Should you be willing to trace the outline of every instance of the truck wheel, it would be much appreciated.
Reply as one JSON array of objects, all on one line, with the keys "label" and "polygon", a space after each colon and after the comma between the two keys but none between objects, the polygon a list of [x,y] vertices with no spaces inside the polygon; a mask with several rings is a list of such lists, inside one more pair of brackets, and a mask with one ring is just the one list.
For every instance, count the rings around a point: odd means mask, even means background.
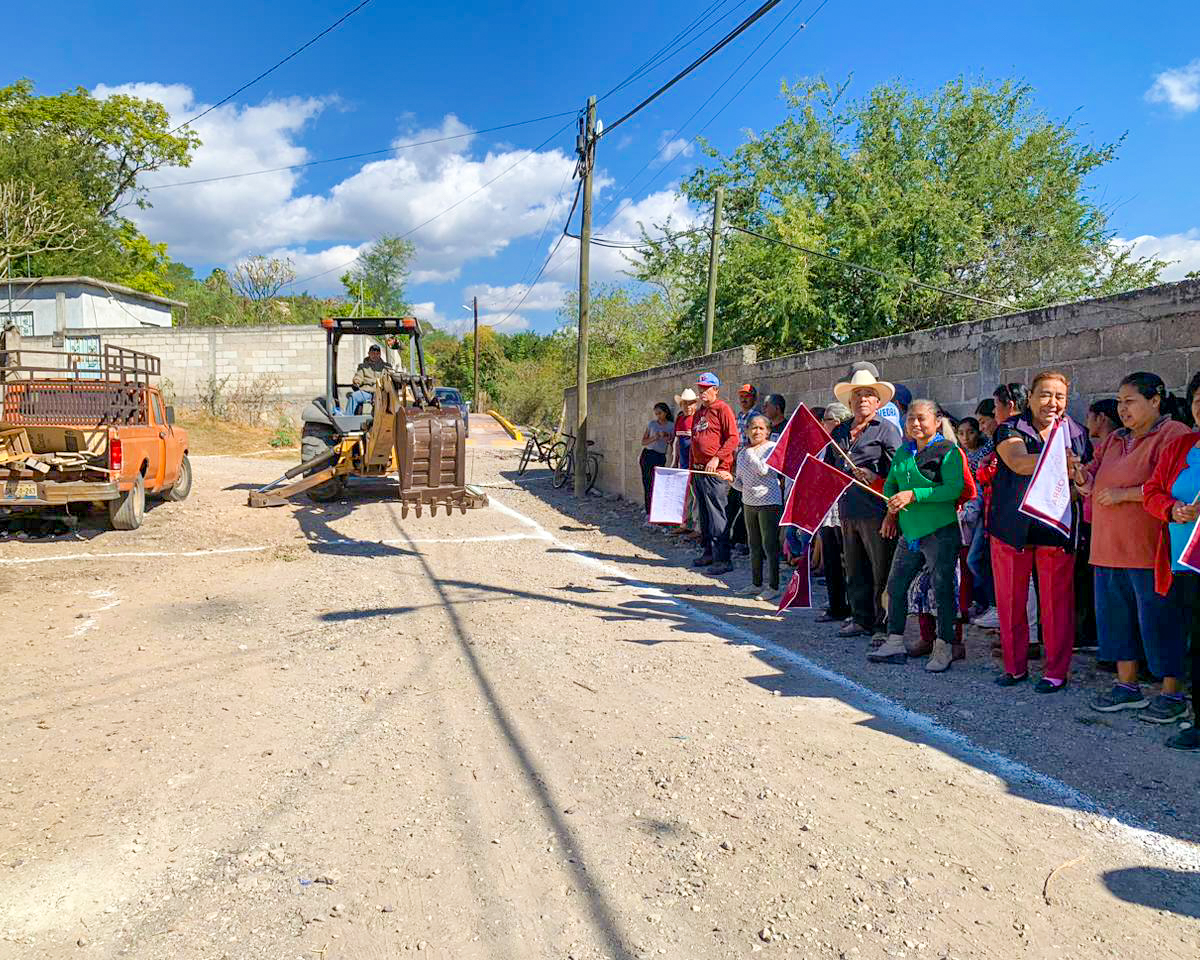
[{"label": "truck wheel", "polygon": [[[302,431],[301,444],[301,463],[306,462],[331,450],[337,445],[337,436],[332,428],[317,423],[305,423]],[[336,500],[343,494],[346,485],[345,476],[338,476],[307,491],[308,497],[315,502],[322,503]]]},{"label": "truck wheel", "polygon": [[178,476],[176,481],[172,488],[165,493],[164,500],[177,502],[185,500],[189,496],[192,483],[192,472],[188,456],[185,454],[182,459]]},{"label": "truck wheel", "polygon": [[111,523],[114,529],[125,531],[138,529],[142,523],[145,507],[145,489],[143,477],[139,474],[135,479],[132,488],[128,491],[122,494],[115,500],[108,501],[108,510]]}]

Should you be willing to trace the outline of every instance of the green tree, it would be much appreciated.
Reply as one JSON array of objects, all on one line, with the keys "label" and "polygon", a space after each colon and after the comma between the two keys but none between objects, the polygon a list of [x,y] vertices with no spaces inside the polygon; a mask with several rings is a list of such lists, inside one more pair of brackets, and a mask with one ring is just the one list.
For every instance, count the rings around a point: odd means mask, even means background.
[{"label": "green tree", "polygon": [[[1088,144],[1072,124],[1051,120],[1037,110],[1030,86],[1011,82],[971,85],[959,79],[924,97],[893,83],[875,88],[863,101],[849,102],[845,91],[816,80],[783,87],[788,114],[780,125],[751,139],[726,157],[710,149],[711,165],[697,170],[681,187],[693,204],[708,205],[718,184],[726,188],[726,223],[869,268],[870,272],[733,231],[722,242],[715,348],[751,342],[770,355],[859,340],[1144,286],[1154,282],[1165,264],[1114,248],[1105,211],[1089,196],[1088,178],[1115,157],[1118,144]],[[658,286],[672,307],[678,352],[699,352],[706,290],[707,237],[693,235],[654,243],[635,275]],[[983,304],[915,285],[915,281],[979,298]]]},{"label": "green tree", "polygon": [[[628,287],[615,284],[596,284],[590,295],[588,373],[591,380],[605,379],[661,364],[669,357],[671,315],[664,296],[656,292],[641,296]],[[559,368],[574,378],[578,321],[578,294],[570,291],[559,311],[559,325],[553,336],[553,348]]]},{"label": "green tree", "polygon": [[357,302],[361,294],[365,306],[379,311],[381,316],[403,316],[409,311],[405,288],[415,249],[412,243],[395,235],[385,234],[377,239],[368,249],[361,254],[352,269],[341,277],[348,301]]},{"label": "green tree", "polygon": [[169,166],[187,166],[200,138],[190,130],[171,132],[166,108],[153,101],[119,94],[98,100],[82,87],[52,96],[37,96],[29,79],[0,89],[0,182],[35,185],[66,231],[82,237],[74,249],[30,253],[29,271],[36,274],[86,273],[157,293],[167,292],[165,246],[149,242],[120,211],[129,205],[148,206],[146,194],[137,184],[143,174]]}]

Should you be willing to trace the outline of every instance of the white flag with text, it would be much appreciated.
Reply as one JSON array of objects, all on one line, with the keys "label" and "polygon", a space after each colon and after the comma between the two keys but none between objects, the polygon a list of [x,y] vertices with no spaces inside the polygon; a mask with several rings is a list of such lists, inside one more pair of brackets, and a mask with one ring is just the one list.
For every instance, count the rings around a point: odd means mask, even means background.
[{"label": "white flag with text", "polygon": [[1043,523],[1067,537],[1071,535],[1072,509],[1071,501],[1072,491],[1068,466],[1068,429],[1065,418],[1060,418],[1055,423],[1037,462],[1028,487],[1019,508],[1021,512]]}]

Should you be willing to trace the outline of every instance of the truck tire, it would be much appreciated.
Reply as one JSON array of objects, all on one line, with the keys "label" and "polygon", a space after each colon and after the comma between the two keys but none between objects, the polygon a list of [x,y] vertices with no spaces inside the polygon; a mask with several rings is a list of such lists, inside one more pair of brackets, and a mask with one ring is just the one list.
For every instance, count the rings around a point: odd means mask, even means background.
[{"label": "truck tire", "polygon": [[[306,422],[303,427],[301,441],[301,463],[305,462],[326,453],[337,445],[337,436],[333,428],[319,423]],[[336,500],[343,494],[346,485],[345,476],[338,476],[307,491],[308,497],[315,502],[322,503]]]},{"label": "truck tire", "polygon": [[132,488],[115,499],[108,501],[108,510],[111,524],[115,530],[127,531],[138,529],[143,521],[145,506],[145,489],[143,477],[139,474],[135,478]]},{"label": "truck tire", "polygon": [[192,471],[188,457],[185,453],[182,459],[178,476],[174,485],[164,494],[163,499],[167,501],[179,502],[185,500],[190,493],[192,482]]}]

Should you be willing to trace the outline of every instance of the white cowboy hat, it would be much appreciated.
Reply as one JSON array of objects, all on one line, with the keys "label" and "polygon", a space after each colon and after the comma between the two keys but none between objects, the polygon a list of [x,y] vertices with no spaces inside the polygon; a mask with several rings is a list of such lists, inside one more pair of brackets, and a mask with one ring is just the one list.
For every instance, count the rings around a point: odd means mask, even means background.
[{"label": "white cowboy hat", "polygon": [[684,402],[693,402],[699,399],[697,394],[690,387],[684,389],[682,393],[674,397],[676,407],[679,406]]},{"label": "white cowboy hat", "polygon": [[853,391],[860,388],[872,388],[879,397],[881,405],[891,401],[895,393],[895,387],[891,382],[877,380],[875,375],[863,368],[855,371],[849,380],[837,383],[833,388],[833,392],[838,401],[849,406],[851,401]]}]

